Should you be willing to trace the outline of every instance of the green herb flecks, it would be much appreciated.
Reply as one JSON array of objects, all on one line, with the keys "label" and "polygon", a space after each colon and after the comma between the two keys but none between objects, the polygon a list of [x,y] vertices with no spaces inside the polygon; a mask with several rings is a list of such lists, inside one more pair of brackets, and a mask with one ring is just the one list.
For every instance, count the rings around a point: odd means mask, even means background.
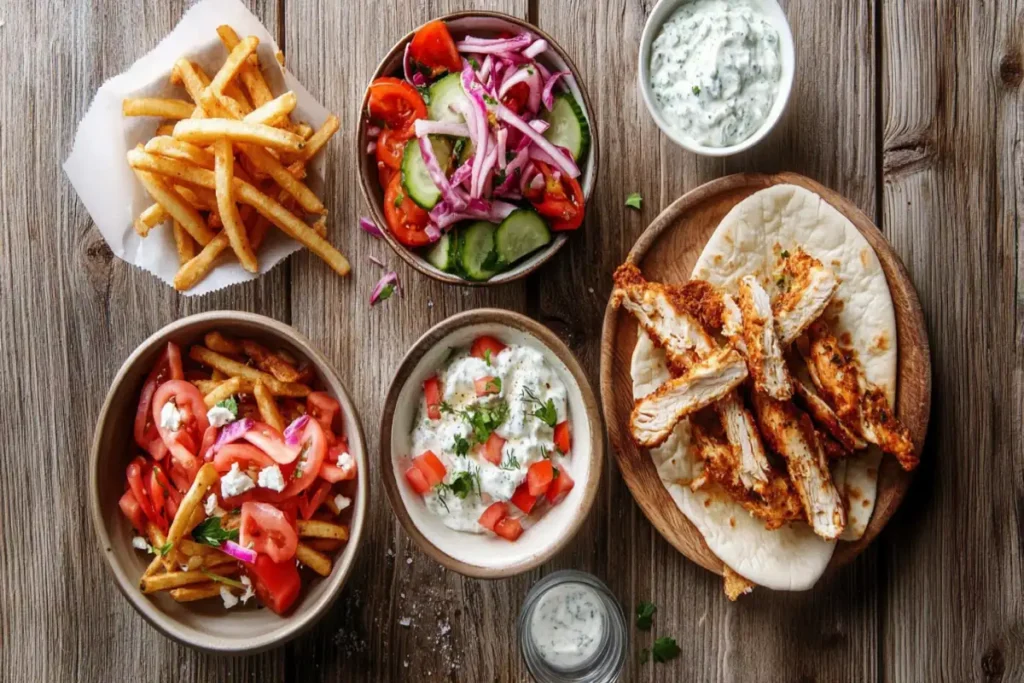
[{"label": "green herb flecks", "polygon": [[533,404],[537,406],[532,415],[552,428],[556,427],[557,421],[557,412],[553,400],[549,399],[545,402],[541,402],[529,388],[524,387],[524,392],[523,401],[529,404]]},{"label": "green herb flecks", "polygon": [[663,663],[675,658],[679,655],[681,651],[675,639],[670,637],[661,637],[654,641],[652,648],[652,654],[655,662]]},{"label": "green herb flecks", "polygon": [[239,581],[213,573],[203,568],[201,572],[213,581],[224,584],[237,589],[243,590],[245,589],[245,585]]},{"label": "green herb flecks", "polygon": [[641,194],[637,192],[633,192],[626,197],[625,206],[638,210],[642,209],[641,208],[642,202],[642,198]]},{"label": "green herb flecks", "polygon": [[403,193],[399,193],[394,197],[393,204],[395,208],[400,208],[404,201],[405,197]]},{"label": "green herb flecks", "polygon": [[460,435],[456,435],[454,440],[453,449],[456,455],[463,457],[467,456],[471,445],[468,440]]},{"label": "green herb flecks", "polygon": [[499,466],[503,470],[514,471],[519,469],[522,466],[516,456],[511,453],[509,453]]},{"label": "green herb flecks", "polygon": [[502,384],[502,380],[498,377],[492,377],[485,383],[485,392],[496,394],[501,392]]},{"label": "green herb flecks", "polygon": [[378,301],[384,301],[390,298],[393,294],[395,290],[395,286],[394,283],[390,283],[382,289],[378,298]]},{"label": "green herb flecks", "polygon": [[486,349],[484,352],[484,359],[487,366],[491,366],[491,356],[492,352],[491,349]]},{"label": "green herb flecks", "polygon": [[164,544],[158,548],[153,549],[151,548],[154,552],[154,554],[158,553],[162,557],[167,555],[173,547],[173,543],[169,541]]},{"label": "green herb flecks", "polygon": [[192,537],[194,541],[214,547],[218,547],[226,540],[237,541],[239,536],[239,531],[236,529],[229,530],[222,527],[220,516],[211,516],[199,523],[192,531]]},{"label": "green herb flecks", "polygon": [[429,87],[425,86],[417,86],[417,90],[421,96],[425,104],[429,106],[431,101],[430,92]]},{"label": "green herb flecks", "polygon": [[692,91],[694,95],[699,95],[701,91],[701,90],[700,86],[696,85],[692,86]]},{"label": "green herb flecks", "polygon": [[649,631],[652,625],[653,616],[656,611],[656,606],[651,602],[647,601],[643,601],[638,604],[636,612],[637,614],[636,625],[639,630]]},{"label": "green herb flecks", "polygon": [[231,412],[234,418],[238,419],[238,406],[236,397],[232,396],[217,403],[214,407],[223,408]]}]

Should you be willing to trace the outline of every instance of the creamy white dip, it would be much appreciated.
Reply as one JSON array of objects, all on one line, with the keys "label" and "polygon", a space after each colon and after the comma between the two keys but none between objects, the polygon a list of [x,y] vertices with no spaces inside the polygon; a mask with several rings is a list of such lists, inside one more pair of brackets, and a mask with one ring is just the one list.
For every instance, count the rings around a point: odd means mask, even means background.
[{"label": "creamy white dip", "polygon": [[552,668],[565,671],[580,668],[593,659],[605,640],[607,611],[601,599],[595,590],[586,584],[573,582],[556,585],[543,594],[533,611],[530,622],[530,636],[539,654]]},{"label": "creamy white dip", "polygon": [[[467,350],[456,351],[438,373],[444,405],[440,419],[428,418],[425,398],[421,396],[420,405],[411,435],[411,454],[416,456],[430,449],[448,469],[442,484],[449,486],[465,472],[471,476],[472,490],[462,498],[445,485],[428,492],[423,497],[428,511],[442,518],[445,525],[455,530],[478,533],[487,531],[477,521],[486,508],[495,501],[508,501],[525,478],[530,465],[547,457],[551,458],[558,469],[566,468],[567,459],[559,455],[553,441],[554,429],[533,414],[550,400],[557,416],[556,425],[568,419],[566,387],[538,350],[526,346],[510,345],[488,361],[470,356]],[[493,432],[505,440],[500,465],[494,465],[481,455],[472,435],[474,429],[467,417],[485,410],[504,414],[505,418]],[[485,377],[494,377],[500,380],[500,392],[477,397],[474,382]],[[457,439],[466,439],[471,445],[466,455],[458,455],[456,449]],[[528,519],[522,519],[523,527],[528,526]],[[511,512],[519,512],[511,505]]]},{"label": "creamy white dip", "polygon": [[778,95],[781,75],[780,42],[778,32],[765,16],[758,3],[750,0],[694,0],[684,4],[663,24],[651,47],[650,82],[656,106],[669,126],[698,144],[713,147],[725,147],[740,143],[753,135],[765,121]]}]

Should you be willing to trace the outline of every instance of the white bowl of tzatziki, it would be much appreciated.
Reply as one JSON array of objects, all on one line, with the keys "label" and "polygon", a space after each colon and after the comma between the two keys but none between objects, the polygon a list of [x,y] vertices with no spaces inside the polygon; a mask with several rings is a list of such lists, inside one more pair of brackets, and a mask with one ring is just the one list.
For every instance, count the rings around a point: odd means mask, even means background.
[{"label": "white bowl of tzatziki", "polygon": [[775,0],[661,0],[651,12],[642,34],[639,58],[639,84],[646,105],[661,130],[676,143],[694,153],[710,156],[726,156],[748,149],[764,138],[783,114],[792,87],[795,61],[793,39],[785,14]]},{"label": "white bowl of tzatziki", "polygon": [[384,485],[397,515],[409,533],[425,552],[455,571],[478,577],[507,577],[540,565],[573,537],[593,503],[602,464],[602,426],[593,393],[573,355],[552,332],[527,317],[498,309],[482,309],[459,314],[439,324],[420,339],[402,362],[387,396],[381,430]]}]

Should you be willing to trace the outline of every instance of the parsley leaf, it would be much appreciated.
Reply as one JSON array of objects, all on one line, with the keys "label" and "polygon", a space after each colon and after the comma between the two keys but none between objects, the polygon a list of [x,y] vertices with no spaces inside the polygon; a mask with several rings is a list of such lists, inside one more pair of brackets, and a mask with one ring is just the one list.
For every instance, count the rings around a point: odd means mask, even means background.
[{"label": "parsley leaf", "polygon": [[675,658],[679,655],[681,651],[675,639],[670,637],[663,637],[655,640],[652,646],[652,652],[655,662],[659,662],[663,663]]},{"label": "parsley leaf", "polygon": [[470,442],[460,435],[456,435],[454,442],[453,449],[457,456],[461,456],[463,457],[467,456],[470,448]]},{"label": "parsley leaf", "polygon": [[626,197],[625,206],[639,210],[641,209],[642,200],[642,196],[637,192],[633,192]]},{"label": "parsley leaf", "polygon": [[440,411],[444,414],[450,414],[455,412],[447,401],[442,401],[439,407]]},{"label": "parsley leaf", "polygon": [[457,164],[461,157],[466,145],[466,138],[458,138],[454,144],[452,153],[451,157]]},{"label": "parsley leaf", "polygon": [[692,91],[694,95],[699,95],[701,91],[701,90],[700,86],[696,85],[692,86]]},{"label": "parsley leaf", "polygon": [[552,399],[548,399],[546,403],[541,402],[529,389],[524,387],[524,394],[523,401],[535,404],[539,407],[531,414],[552,428],[556,427],[557,421],[557,413]]},{"label": "parsley leaf", "polygon": [[231,412],[237,420],[238,414],[238,405],[234,396],[232,396],[215,404],[215,407],[224,408]]},{"label": "parsley leaf", "polygon": [[504,403],[499,403],[492,407],[481,407],[474,411],[464,411],[462,415],[472,427],[472,436],[475,443],[482,444],[486,442],[492,433],[504,422],[508,415],[508,406]]},{"label": "parsley leaf", "polygon": [[636,625],[638,629],[646,631],[651,629],[653,616],[656,611],[656,607],[652,602],[646,601],[641,601],[636,608],[637,616]]},{"label": "parsley leaf", "polygon": [[474,489],[474,481],[473,474],[467,471],[462,471],[457,474],[447,488],[449,488],[455,496],[463,501]]},{"label": "parsley leaf", "polygon": [[491,349],[486,349],[484,352],[484,359],[487,366],[491,366],[491,356],[492,352]]},{"label": "parsley leaf", "polygon": [[394,283],[390,283],[382,289],[377,301],[382,301],[386,300],[392,296],[395,290],[395,286]]},{"label": "parsley leaf", "polygon": [[194,541],[215,547],[219,547],[224,541],[228,540],[237,541],[239,537],[239,533],[238,529],[227,530],[222,527],[220,516],[212,516],[199,523],[192,531],[192,537]]},{"label": "parsley leaf", "polygon": [[153,548],[154,551],[159,553],[160,556],[166,556],[168,552],[172,549],[173,543],[169,541],[163,545],[158,548]]},{"label": "parsley leaf", "polygon": [[468,61],[474,70],[479,70],[480,66],[479,62],[474,58],[470,58]]}]

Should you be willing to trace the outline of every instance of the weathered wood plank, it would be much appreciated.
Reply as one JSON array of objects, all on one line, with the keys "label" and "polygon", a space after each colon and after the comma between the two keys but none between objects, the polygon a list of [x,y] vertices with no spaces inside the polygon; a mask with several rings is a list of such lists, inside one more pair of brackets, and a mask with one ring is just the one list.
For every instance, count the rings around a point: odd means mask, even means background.
[{"label": "weathered wood plank", "polygon": [[1022,253],[1022,104],[1023,7],[1020,2],[984,3],[885,3],[882,10],[883,180],[882,228],[903,257],[916,283],[929,325],[935,375],[931,434],[922,459],[922,470],[885,540],[882,566],[886,595],[881,616],[882,663],[885,680],[1020,680],[1024,675],[1024,475],[1024,436],[1020,419],[1024,396]]}]

